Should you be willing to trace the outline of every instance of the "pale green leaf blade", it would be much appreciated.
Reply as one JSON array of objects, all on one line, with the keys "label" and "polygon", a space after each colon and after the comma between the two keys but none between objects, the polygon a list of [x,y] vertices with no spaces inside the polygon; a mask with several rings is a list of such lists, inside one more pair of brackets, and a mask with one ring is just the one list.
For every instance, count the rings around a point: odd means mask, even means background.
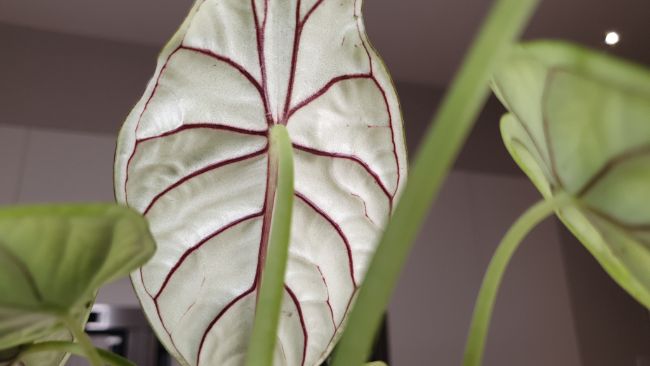
[{"label": "pale green leaf blade", "polygon": [[[513,136],[521,136],[515,123],[503,123],[502,128],[503,138],[516,161],[529,176],[545,197],[563,192],[573,195],[577,204],[559,211],[560,218],[596,258],[613,279],[646,307],[650,306],[650,194],[647,188],[650,184],[650,71],[638,66],[574,46],[551,42],[536,42],[519,47],[496,76],[494,84],[505,105],[512,110],[520,109],[539,110],[541,115],[518,120],[527,130],[541,123],[542,135],[532,135],[531,142],[522,144],[525,152],[515,150]],[[539,147],[548,152],[548,159],[522,159],[521,156],[534,156]],[[541,174],[530,173],[546,170],[546,183],[541,183]],[[518,98],[508,98],[515,94]]]},{"label": "pale green leaf blade", "polygon": [[[602,170],[612,168],[622,161],[631,158],[630,154],[648,154],[650,150],[650,90],[645,91],[636,89],[634,85],[620,84],[613,80],[607,80],[602,76],[585,73],[581,69],[558,65],[549,68],[542,104],[544,108],[543,117],[547,127],[549,148],[553,154],[552,166],[556,171],[565,190],[578,195],[589,185],[602,178],[607,178],[608,171]],[[645,77],[650,85],[650,73],[639,74],[639,79]],[[613,62],[611,69],[624,66]],[[607,71],[603,70],[603,74],[607,76]]]},{"label": "pale green leaf blade", "polygon": [[575,207],[567,207],[559,212],[559,217],[573,234],[584,244],[586,248],[601,265],[608,274],[623,288],[646,307],[650,307],[649,288],[648,284],[650,280],[648,269],[649,252],[648,247],[631,237],[625,232],[589,212],[583,211]]},{"label": "pale green leaf blade", "polygon": [[[107,204],[19,206],[0,209],[0,276],[0,288],[7,296],[0,297],[0,350],[36,341],[70,339],[69,333],[61,322],[61,316],[72,316],[84,322],[96,291],[102,284],[125,275],[145,262],[152,254],[155,247],[146,223],[139,214],[125,207]],[[60,360],[61,356],[52,356]],[[43,359],[38,357],[40,365]]]},{"label": "pale green leaf blade", "polygon": [[501,120],[500,127],[505,146],[518,165],[526,174],[545,197],[550,197],[551,193],[551,187],[549,181],[551,176],[548,170],[540,151],[535,145],[534,141],[522,123],[513,114],[505,114]]}]

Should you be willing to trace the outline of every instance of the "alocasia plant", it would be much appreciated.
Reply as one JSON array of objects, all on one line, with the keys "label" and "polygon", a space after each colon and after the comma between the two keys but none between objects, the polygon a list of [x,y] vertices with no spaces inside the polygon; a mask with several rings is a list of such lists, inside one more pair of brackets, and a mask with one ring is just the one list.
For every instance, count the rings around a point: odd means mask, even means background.
[{"label": "alocasia plant", "polygon": [[[0,209],[0,302],[0,362],[13,362],[18,358],[21,364],[28,366],[60,365],[65,359],[66,346],[72,345],[53,341],[76,340],[84,352],[98,365],[98,356],[82,329],[98,288],[105,283],[125,275],[142,264],[153,254],[155,247],[146,223],[139,214],[125,207],[107,204],[90,204],[86,205],[65,205],[19,206]],[[49,348],[38,354],[31,347],[35,341],[42,345],[47,344]]]},{"label": "alocasia plant", "polygon": [[151,261],[132,275],[133,285],[156,333],[168,349],[183,365],[241,365],[248,346],[269,236],[276,187],[269,168],[269,129],[275,125],[286,125],[293,147],[295,166],[295,194],[292,229],[282,311],[274,365],[319,365],[331,351],[405,178],[406,158],[399,105],[389,75],[365,34],[359,0],[197,0],[185,22],[160,54],[157,69],[143,96],[126,121],[121,132],[116,155],[115,182],[117,199],[143,213],[150,223],[159,248]]},{"label": "alocasia plant", "polygon": [[542,220],[554,212],[592,254],[615,281],[646,308],[650,306],[650,70],[566,43],[545,41],[525,44],[514,49],[493,77],[493,89],[510,113],[502,117],[501,128],[504,142],[514,159],[545,197],[521,216],[504,237],[489,266],[478,298],[467,346],[464,366],[474,366],[480,364],[491,313],[502,276],[510,258],[527,233]]},{"label": "alocasia plant", "polygon": [[[360,2],[254,0],[238,2],[199,1],[161,56],[155,76],[123,127],[116,156],[116,197],[147,215],[162,248],[151,263],[133,274],[134,285],[158,335],[182,364],[239,364],[268,365],[273,351],[276,365],[317,364],[324,360],[336,341],[368,265],[369,271],[333,364],[346,366],[361,364],[417,229],[486,97],[489,74],[504,58],[535,6],[536,0],[498,0],[458,75],[417,158],[410,181],[370,266],[367,262],[404,182],[405,156],[398,104],[385,69],[366,39],[360,16]],[[555,211],[621,286],[648,308],[650,297],[648,203],[650,128],[650,73],[644,69],[563,44],[539,43],[515,49],[494,78],[494,90],[511,112],[502,120],[502,132],[509,151],[546,198],[524,213],[506,234],[490,264],[477,303],[463,364],[479,365],[496,292],[508,260],[528,231]],[[153,249],[146,227],[134,213],[106,206],[13,209],[0,212],[0,290],[13,291],[11,297],[0,299],[0,363],[20,361],[26,364],[58,364],[67,352],[87,354],[93,363],[129,364],[114,354],[94,350],[80,328],[95,290],[105,281],[142,263]],[[61,258],[81,257],[82,271],[69,271],[69,262],[56,256],[26,258],[29,238],[42,240],[45,255],[69,247]],[[273,350],[279,309],[283,308],[277,345]],[[77,343],[53,340],[76,337]]]},{"label": "alocasia plant", "polygon": [[495,91],[511,112],[502,119],[502,132],[506,145],[516,161],[547,199],[564,193],[573,199],[558,210],[559,217],[594,256],[613,279],[646,307],[650,307],[650,70],[574,46],[555,42],[540,42],[525,45],[516,50],[496,75],[494,81]]}]

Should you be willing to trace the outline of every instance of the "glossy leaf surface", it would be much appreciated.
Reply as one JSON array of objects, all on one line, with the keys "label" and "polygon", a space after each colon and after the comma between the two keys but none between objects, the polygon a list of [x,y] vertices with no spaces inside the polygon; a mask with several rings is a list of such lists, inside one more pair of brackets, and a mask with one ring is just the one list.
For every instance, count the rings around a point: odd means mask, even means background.
[{"label": "glossy leaf surface", "polygon": [[250,335],[273,210],[271,199],[276,189],[268,171],[268,130],[273,124],[286,124],[292,142],[295,162],[295,194],[292,231],[282,314],[275,356],[275,365],[316,365],[328,356],[405,177],[406,159],[398,102],[385,67],[366,39],[361,16],[361,2],[352,0],[240,0],[218,1],[197,1],[180,29],[161,53],[154,77],[122,128],[116,156],[116,198],[146,215],[159,247],[153,260],[132,276],[136,291],[154,329],[171,353],[184,365],[242,365]]},{"label": "glossy leaf surface", "polygon": [[[71,340],[72,336],[63,323],[62,317],[74,317],[82,324],[87,316],[96,291],[103,284],[125,275],[142,264],[152,255],[155,248],[146,223],[140,215],[122,206],[97,204],[86,205],[20,206],[0,209],[0,294],[0,349],[8,349],[37,341],[56,340]],[[21,361],[27,365],[58,365],[65,356],[48,353],[30,356]]]},{"label": "glossy leaf surface", "polygon": [[614,280],[640,302],[650,309],[650,72],[646,69],[580,48],[559,43],[542,42],[525,45],[516,50],[494,79],[495,91],[511,113],[502,119],[502,134],[508,150],[546,198],[565,192],[574,197],[574,202],[558,212],[561,219],[595,257]]}]

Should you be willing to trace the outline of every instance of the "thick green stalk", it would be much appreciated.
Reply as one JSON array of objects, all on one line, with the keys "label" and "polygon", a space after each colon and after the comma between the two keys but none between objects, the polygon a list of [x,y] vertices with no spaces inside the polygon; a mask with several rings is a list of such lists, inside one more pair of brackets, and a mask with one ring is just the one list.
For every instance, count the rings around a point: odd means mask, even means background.
[{"label": "thick green stalk", "polygon": [[289,136],[285,126],[277,125],[270,130],[270,149],[269,154],[271,187],[275,184],[276,188],[270,232],[264,268],[261,275],[261,281],[252,336],[246,359],[246,366],[271,366],[273,359],[284,289],[284,279],[287,261],[290,235],[294,189],[293,156],[292,148]]},{"label": "thick green stalk", "polygon": [[75,319],[71,316],[63,316],[62,319],[66,326],[70,331],[79,345],[83,350],[84,354],[92,366],[102,366],[102,361],[97,350],[93,345],[91,341],[89,336],[85,333],[83,324],[81,324]]},{"label": "thick green stalk", "polygon": [[[21,351],[18,358],[19,360],[27,355],[44,352],[62,352],[69,353],[81,356],[86,356],[86,350],[77,343],[62,341],[53,341],[49,342],[37,343],[29,346],[25,349]],[[108,351],[97,348],[97,352],[101,358],[104,364],[115,366],[136,366],[132,362],[120,356]]]},{"label": "thick green stalk", "polygon": [[421,225],[430,207],[461,148],[489,94],[488,83],[492,73],[505,57],[511,46],[520,34],[539,0],[498,0],[481,29],[428,132],[411,169],[408,181],[370,265],[354,307],[351,312],[346,330],[334,356],[333,366],[360,366],[369,355],[372,342],[408,254]]},{"label": "thick green stalk", "polygon": [[518,246],[530,231],[551,214],[568,199],[565,195],[548,201],[542,200],[531,207],[521,216],[515,222],[507,232],[498,246],[487,268],[475,306],[464,355],[463,366],[477,366],[481,365],[487,335],[493,309],[499,287],[508,264]]}]

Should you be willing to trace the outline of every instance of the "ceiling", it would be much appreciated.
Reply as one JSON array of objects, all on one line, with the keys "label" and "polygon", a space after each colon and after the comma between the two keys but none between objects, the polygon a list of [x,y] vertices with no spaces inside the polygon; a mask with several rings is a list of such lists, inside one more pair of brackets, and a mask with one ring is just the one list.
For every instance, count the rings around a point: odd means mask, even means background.
[{"label": "ceiling", "polygon": [[[386,61],[397,80],[430,85],[444,85],[448,82],[492,1],[483,0],[365,0],[365,19],[371,39]],[[0,22],[77,35],[160,47],[180,23],[192,1],[188,0],[112,0],[108,1],[66,0],[49,1],[37,0],[0,0]],[[526,33],[526,38],[552,37],[572,40],[630,58],[645,64],[650,64],[650,0],[543,0]],[[605,31],[614,29],[621,33],[621,42],[614,48],[603,45]]]}]

